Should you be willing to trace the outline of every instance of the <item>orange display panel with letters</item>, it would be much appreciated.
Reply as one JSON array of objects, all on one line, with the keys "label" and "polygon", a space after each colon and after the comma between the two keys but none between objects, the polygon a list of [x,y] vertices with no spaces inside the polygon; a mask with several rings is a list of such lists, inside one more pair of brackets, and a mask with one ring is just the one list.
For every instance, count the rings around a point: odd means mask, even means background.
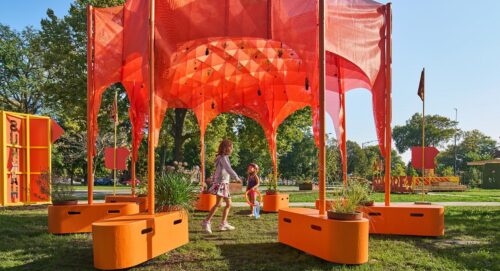
[{"label": "orange display panel with letters", "polygon": [[[51,153],[52,139],[60,136],[53,137],[52,132],[53,121],[49,117],[2,111],[0,113],[0,206],[5,206],[46,203],[50,202],[50,197],[46,192],[50,183],[51,169]],[[48,177],[48,179],[41,178],[45,173]]]}]

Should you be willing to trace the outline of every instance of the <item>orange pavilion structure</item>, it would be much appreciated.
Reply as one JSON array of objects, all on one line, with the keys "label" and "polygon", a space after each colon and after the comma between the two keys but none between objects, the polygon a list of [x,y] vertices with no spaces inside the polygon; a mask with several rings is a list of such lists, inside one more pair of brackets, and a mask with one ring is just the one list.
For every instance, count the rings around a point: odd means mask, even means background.
[{"label": "orange pavilion structure", "polygon": [[[444,234],[443,208],[439,206],[395,206],[390,204],[391,123],[391,4],[384,5],[370,0],[219,0],[128,0],[122,7],[88,8],[88,167],[89,201],[85,208],[94,209],[92,164],[98,132],[97,117],[103,93],[110,85],[120,82],[125,88],[130,104],[129,114],[132,125],[132,180],[135,180],[135,162],[146,123],[148,128],[148,212],[97,221],[96,217],[88,218],[84,223],[92,225],[95,267],[101,269],[121,269],[139,264],[188,242],[188,217],[183,211],[155,214],[154,183],[154,152],[164,115],[168,108],[187,108],[193,110],[200,126],[201,136],[202,173],[204,173],[204,134],[208,123],[221,113],[235,113],[254,119],[262,126],[269,144],[275,175],[277,175],[276,138],[279,125],[296,110],[309,106],[313,113],[313,127],[319,152],[319,209],[286,208],[279,205],[278,238],[280,242],[332,262],[347,264],[360,264],[368,261],[368,233],[423,235],[435,236]],[[371,90],[375,124],[381,153],[385,158],[385,204],[364,209],[366,218],[359,221],[338,221],[326,219],[325,158],[325,112],[332,116],[341,148],[345,184],[346,171],[345,95],[347,91],[359,88]]]}]

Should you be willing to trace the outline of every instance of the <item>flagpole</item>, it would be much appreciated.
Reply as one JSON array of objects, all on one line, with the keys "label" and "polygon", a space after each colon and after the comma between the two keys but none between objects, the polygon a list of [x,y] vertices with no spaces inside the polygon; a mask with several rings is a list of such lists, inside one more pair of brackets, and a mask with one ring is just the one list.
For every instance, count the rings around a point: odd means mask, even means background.
[{"label": "flagpole", "polygon": [[114,114],[113,118],[114,126],[114,146],[113,153],[114,151],[113,160],[113,181],[114,185],[113,190],[113,195],[116,196],[116,174],[117,168],[116,170],[117,150],[116,152],[117,144],[117,132],[118,112],[117,95],[117,91],[115,91],[114,102]]},{"label": "flagpole", "polygon": [[[425,121],[425,79],[424,79],[423,83],[423,87],[422,108],[422,176],[421,189],[422,201],[424,201],[424,195],[425,171]],[[425,78],[425,69],[424,67],[422,72],[424,77]]]}]

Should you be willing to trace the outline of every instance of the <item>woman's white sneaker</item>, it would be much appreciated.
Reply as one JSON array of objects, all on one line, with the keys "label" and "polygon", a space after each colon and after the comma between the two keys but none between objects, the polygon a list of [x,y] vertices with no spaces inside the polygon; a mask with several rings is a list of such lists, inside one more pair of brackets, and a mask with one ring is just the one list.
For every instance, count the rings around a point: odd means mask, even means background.
[{"label": "woman's white sneaker", "polygon": [[201,223],[203,230],[207,233],[212,234],[211,225],[211,223],[206,221],[202,221],[202,225]]},{"label": "woman's white sneaker", "polygon": [[228,223],[224,223],[222,224],[221,224],[219,229],[222,231],[231,231],[235,229],[236,228]]}]

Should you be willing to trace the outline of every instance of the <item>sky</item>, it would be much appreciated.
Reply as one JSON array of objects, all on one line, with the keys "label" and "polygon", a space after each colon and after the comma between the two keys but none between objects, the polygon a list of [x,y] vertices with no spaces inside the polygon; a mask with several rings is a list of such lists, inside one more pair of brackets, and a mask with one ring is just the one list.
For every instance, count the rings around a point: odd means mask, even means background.
[{"label": "sky", "polygon": [[[458,109],[459,128],[466,130],[477,129],[499,141],[500,134],[500,17],[497,12],[500,8],[500,0],[467,1],[463,0],[420,0],[416,1],[402,0],[393,0],[393,125],[403,125],[415,112],[421,112],[422,103],[416,93],[422,68],[426,68],[426,114],[438,114],[454,119],[455,115],[454,107]],[[72,0],[0,0],[0,23],[9,25],[18,31],[29,25],[38,28],[41,19],[45,17],[47,8],[53,9],[58,17],[66,15]],[[347,93],[346,100],[347,139],[362,143],[376,140],[375,128],[372,114],[371,95],[367,90],[354,90]],[[333,134],[333,126],[328,122],[326,131]],[[403,156],[407,161],[411,155],[406,152]],[[365,145],[377,144],[372,142]]]}]

